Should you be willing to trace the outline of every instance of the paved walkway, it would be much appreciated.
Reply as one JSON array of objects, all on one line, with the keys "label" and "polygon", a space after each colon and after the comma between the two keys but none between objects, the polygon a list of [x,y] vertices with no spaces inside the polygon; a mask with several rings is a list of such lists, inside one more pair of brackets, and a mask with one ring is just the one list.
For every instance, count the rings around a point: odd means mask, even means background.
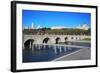
[{"label": "paved walkway", "polygon": [[84,60],[92,58],[91,57],[91,50],[86,48],[85,48],[83,49],[82,49],[73,53],[72,53],[68,55],[63,56],[52,61],[58,61],[71,60]]}]

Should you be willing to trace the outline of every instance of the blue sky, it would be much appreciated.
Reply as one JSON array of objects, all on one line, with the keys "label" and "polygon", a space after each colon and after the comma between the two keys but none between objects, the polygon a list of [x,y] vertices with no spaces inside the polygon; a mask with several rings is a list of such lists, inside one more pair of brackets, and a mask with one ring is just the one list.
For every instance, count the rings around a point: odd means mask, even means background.
[{"label": "blue sky", "polygon": [[33,21],[35,27],[38,27],[36,26],[41,25],[43,27],[47,27],[47,28],[59,26],[67,27],[74,28],[80,25],[85,24],[87,24],[90,28],[91,20],[91,14],[89,13],[82,13],[76,12],[78,13],[74,12],[63,12],[49,11],[44,11],[30,10],[23,10],[22,13],[22,21],[23,27],[27,27],[25,26],[30,27],[31,27]]}]

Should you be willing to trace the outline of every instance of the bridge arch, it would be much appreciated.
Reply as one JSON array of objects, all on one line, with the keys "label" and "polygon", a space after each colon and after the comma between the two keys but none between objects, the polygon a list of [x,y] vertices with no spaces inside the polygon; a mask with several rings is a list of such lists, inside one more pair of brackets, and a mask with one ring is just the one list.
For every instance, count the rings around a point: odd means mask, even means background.
[{"label": "bridge arch", "polygon": [[24,44],[24,48],[27,49],[32,48],[32,44],[34,43],[34,39],[29,39],[25,41]]},{"label": "bridge arch", "polygon": [[73,38],[75,37],[71,37],[71,40],[75,39]]},{"label": "bridge arch", "polygon": [[76,40],[79,40],[77,39],[79,38],[75,37]]},{"label": "bridge arch", "polygon": [[55,40],[56,44],[62,43],[61,42],[61,38],[59,37],[58,36]]},{"label": "bridge arch", "polygon": [[43,39],[43,43],[50,43],[50,41],[51,43],[50,38],[47,37]]},{"label": "bridge arch", "polygon": [[69,41],[68,40],[68,37],[65,37],[65,42]]}]

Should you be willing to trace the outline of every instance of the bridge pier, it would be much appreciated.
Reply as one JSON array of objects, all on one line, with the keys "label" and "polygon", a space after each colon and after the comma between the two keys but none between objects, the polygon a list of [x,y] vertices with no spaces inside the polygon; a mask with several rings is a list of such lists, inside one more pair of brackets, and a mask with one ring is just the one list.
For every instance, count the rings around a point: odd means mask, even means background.
[{"label": "bridge pier", "polygon": [[29,48],[31,48],[31,40],[29,43]]},{"label": "bridge pier", "polygon": [[56,46],[53,46],[55,54],[57,54],[57,50]]},{"label": "bridge pier", "polygon": [[37,47],[39,51],[40,49],[40,45],[37,44]]},{"label": "bridge pier", "polygon": [[63,47],[59,46],[60,48],[59,47],[60,54],[62,52],[62,48]]},{"label": "bridge pier", "polygon": [[32,43],[32,53],[34,50],[34,45]]},{"label": "bridge pier", "polygon": [[65,45],[64,48],[65,53],[67,50]]}]

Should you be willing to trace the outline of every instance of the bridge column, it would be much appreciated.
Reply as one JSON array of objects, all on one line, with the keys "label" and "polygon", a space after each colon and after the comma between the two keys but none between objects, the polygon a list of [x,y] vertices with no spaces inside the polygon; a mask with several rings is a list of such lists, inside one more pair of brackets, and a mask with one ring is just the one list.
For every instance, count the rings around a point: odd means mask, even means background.
[{"label": "bridge column", "polygon": [[[72,50],[70,49],[72,48],[68,47],[68,50]],[[70,46],[71,45],[70,41],[68,44]]]},{"label": "bridge column", "polygon": [[34,44],[32,44],[32,51],[34,51]]},{"label": "bridge column", "polygon": [[65,42],[65,38],[63,37],[61,37],[61,42]]},{"label": "bridge column", "polygon": [[32,48],[32,42],[30,40],[29,44],[29,48]]},{"label": "bridge column", "polygon": [[40,47],[38,47],[40,51],[41,47],[41,44],[37,45]]},{"label": "bridge column", "polygon": [[25,46],[24,48],[24,43],[22,43],[22,48],[24,51]]},{"label": "bridge column", "polygon": [[58,46],[61,47],[59,49],[61,54],[62,50],[62,46]]},{"label": "bridge column", "polygon": [[68,51],[67,50],[65,45],[64,48],[64,52]]},{"label": "bridge column", "polygon": [[56,42],[54,38],[52,38],[50,39],[52,44],[55,44]]},{"label": "bridge column", "polygon": [[56,46],[53,46],[55,54],[57,54],[57,50]]}]

